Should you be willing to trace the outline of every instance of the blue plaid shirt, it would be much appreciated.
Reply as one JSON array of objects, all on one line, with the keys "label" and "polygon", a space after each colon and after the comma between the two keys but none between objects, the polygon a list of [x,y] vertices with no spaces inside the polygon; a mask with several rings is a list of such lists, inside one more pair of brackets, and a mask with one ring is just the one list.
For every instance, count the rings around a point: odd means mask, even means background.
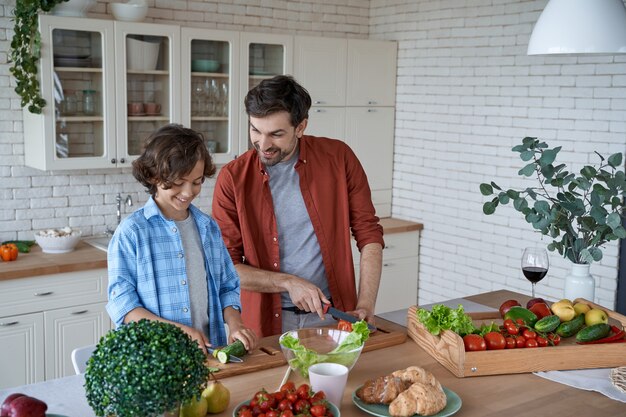
[{"label": "blue plaid shirt", "polygon": [[[108,254],[108,274],[109,278],[107,311],[117,327],[121,325],[127,313],[138,307],[142,307],[163,318],[192,327],[190,303],[182,241],[175,222],[165,218],[151,196],[144,207],[134,212],[119,225],[109,245]],[[240,299],[240,281],[224,243],[218,226],[212,218],[192,205],[189,213],[195,220],[202,243],[207,274],[208,293],[209,341],[214,346],[221,346],[227,343],[222,309],[229,306],[241,310]]]}]

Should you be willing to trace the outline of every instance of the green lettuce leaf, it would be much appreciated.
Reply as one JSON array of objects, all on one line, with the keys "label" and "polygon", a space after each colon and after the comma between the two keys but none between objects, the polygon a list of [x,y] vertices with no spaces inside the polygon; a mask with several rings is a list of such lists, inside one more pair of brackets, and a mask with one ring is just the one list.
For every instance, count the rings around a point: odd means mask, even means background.
[{"label": "green lettuce leaf", "polygon": [[439,335],[442,330],[451,330],[462,336],[473,333],[476,329],[472,321],[471,317],[465,314],[463,306],[459,304],[456,310],[442,304],[435,304],[431,311],[424,309],[417,309],[417,315],[418,319],[432,335]]}]

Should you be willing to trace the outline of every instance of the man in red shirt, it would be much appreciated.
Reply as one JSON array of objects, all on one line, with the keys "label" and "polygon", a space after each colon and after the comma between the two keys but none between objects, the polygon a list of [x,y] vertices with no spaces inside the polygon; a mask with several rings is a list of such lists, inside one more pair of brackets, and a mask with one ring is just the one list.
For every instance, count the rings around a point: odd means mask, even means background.
[{"label": "man in red shirt", "polygon": [[[309,93],[290,76],[277,76],[263,81],[246,95],[245,102],[251,142],[254,148],[224,166],[218,176],[213,197],[212,214],[220,226],[224,240],[241,280],[242,317],[245,324],[261,336],[277,334],[291,329],[329,324],[328,316],[323,314],[323,305],[329,303],[373,324],[375,306],[382,266],[383,231],[371,200],[371,193],[364,170],[352,150],[343,141],[304,135],[311,101]],[[360,254],[360,277],[357,296],[351,247],[351,234],[356,241]]]}]

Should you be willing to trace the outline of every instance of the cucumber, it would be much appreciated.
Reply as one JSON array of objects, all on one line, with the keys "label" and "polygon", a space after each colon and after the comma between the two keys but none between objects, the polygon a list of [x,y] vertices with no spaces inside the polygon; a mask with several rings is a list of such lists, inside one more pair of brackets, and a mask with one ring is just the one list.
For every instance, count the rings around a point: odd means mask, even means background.
[{"label": "cucumber", "polygon": [[581,329],[576,335],[576,342],[588,342],[600,339],[608,336],[610,332],[611,328],[608,324],[602,323],[598,323]]},{"label": "cucumber", "polygon": [[554,315],[549,315],[551,316],[546,316],[540,319],[535,323],[534,327],[536,331],[543,332],[551,332],[555,330],[560,324],[560,320],[558,316]]},{"label": "cucumber", "polygon": [[224,364],[230,361],[229,360],[230,356],[241,357],[248,353],[243,344],[240,340],[236,340],[236,341],[222,348],[213,350],[213,356],[217,358],[219,362]]},{"label": "cucumber", "polygon": [[559,336],[564,337],[569,337],[575,335],[584,326],[585,320],[584,314],[580,314],[573,319],[567,322],[563,322],[557,327],[556,332]]},{"label": "cucumber", "polygon": [[504,316],[504,319],[511,319],[514,321],[519,318],[523,320],[527,326],[533,327],[536,322],[538,321],[538,317],[531,311],[527,309],[520,306],[512,306]]}]

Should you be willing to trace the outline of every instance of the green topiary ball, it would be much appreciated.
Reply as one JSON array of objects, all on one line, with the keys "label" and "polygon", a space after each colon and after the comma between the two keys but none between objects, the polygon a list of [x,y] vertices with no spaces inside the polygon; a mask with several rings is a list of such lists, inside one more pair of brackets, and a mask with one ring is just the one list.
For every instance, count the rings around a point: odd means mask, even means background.
[{"label": "green topiary ball", "polygon": [[143,319],[137,322],[131,322],[109,332],[101,339],[87,364],[85,376],[85,387],[88,402],[97,416],[142,417],[151,417],[173,410],[181,403],[199,395],[206,384],[209,376],[209,370],[205,365],[205,355],[194,340],[175,325]]}]

